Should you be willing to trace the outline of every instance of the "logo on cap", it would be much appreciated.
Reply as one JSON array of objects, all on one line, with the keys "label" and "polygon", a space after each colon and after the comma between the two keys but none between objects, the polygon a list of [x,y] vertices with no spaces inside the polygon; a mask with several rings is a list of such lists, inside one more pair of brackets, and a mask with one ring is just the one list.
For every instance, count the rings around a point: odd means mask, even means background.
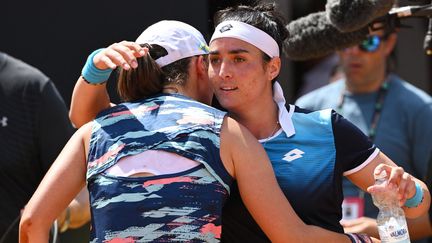
[{"label": "logo on cap", "polygon": [[223,26],[222,26],[219,31],[222,33],[228,31],[234,27],[230,24],[228,24]]},{"label": "logo on cap", "polygon": [[209,47],[205,44],[201,43],[199,47],[200,49],[206,53],[209,53]]}]

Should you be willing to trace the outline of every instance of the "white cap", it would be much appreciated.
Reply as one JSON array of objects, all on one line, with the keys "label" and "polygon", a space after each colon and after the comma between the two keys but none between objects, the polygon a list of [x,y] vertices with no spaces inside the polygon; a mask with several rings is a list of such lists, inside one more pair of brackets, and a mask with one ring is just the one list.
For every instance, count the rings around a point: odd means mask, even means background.
[{"label": "white cap", "polygon": [[150,26],[137,38],[136,43],[141,44],[147,43],[150,44],[155,44],[159,45],[167,50],[168,55],[158,58],[155,62],[161,67],[162,67],[184,58],[199,55],[208,54],[209,50],[207,43],[201,33],[193,27],[183,22],[171,20],[163,20]]}]

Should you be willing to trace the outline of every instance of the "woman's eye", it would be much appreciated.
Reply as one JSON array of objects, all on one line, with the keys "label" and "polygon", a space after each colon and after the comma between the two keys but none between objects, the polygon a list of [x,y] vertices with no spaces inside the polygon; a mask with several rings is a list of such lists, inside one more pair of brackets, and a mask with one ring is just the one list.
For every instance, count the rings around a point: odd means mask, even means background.
[{"label": "woman's eye", "polygon": [[220,59],[218,58],[210,58],[210,63],[213,64],[218,64],[220,61]]},{"label": "woman's eye", "polygon": [[234,58],[234,61],[237,63],[244,62],[245,60],[245,59],[241,57],[238,57]]}]

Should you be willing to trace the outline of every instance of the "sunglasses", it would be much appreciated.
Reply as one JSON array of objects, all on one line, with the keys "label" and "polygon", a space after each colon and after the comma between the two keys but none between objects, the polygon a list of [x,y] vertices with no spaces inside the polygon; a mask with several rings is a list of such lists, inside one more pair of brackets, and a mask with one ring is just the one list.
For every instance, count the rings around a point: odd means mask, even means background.
[{"label": "sunglasses", "polygon": [[387,37],[385,35],[384,37],[376,35],[373,35],[369,36],[358,45],[358,48],[363,51],[366,52],[375,52],[379,47],[382,41],[387,39]]}]

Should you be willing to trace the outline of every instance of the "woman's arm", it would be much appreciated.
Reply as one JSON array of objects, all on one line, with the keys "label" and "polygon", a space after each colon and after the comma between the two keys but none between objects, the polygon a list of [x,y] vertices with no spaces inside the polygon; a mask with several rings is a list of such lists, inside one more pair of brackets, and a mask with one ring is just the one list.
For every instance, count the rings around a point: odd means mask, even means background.
[{"label": "woman's arm", "polygon": [[251,214],[272,242],[351,242],[346,235],[333,232],[311,225],[307,225],[298,217],[279,187],[269,160],[263,148],[248,130],[232,119],[226,118],[223,125],[221,133],[221,156],[228,171],[236,178],[243,201]]},{"label": "woman's arm", "polygon": [[58,225],[60,232],[63,232],[69,229],[74,229],[78,228],[82,226],[90,220],[90,213],[89,196],[87,188],[83,187],[79,193],[72,201],[67,207],[60,215],[57,219]]},{"label": "woman's arm", "polygon": [[430,220],[429,214],[425,214],[415,219],[407,219],[408,230],[410,235],[410,239],[413,240],[419,240],[427,237],[431,237],[432,235],[432,228]]},{"label": "woman's arm", "polygon": [[110,101],[109,95],[106,88],[106,83],[98,85],[93,85],[88,83],[80,76],[74,87],[72,95],[69,114],[69,118],[76,128],[78,128],[95,118],[98,113],[103,110],[111,106]]},{"label": "woman's arm", "polygon": [[86,134],[90,131],[89,126],[85,126],[74,134],[68,142],[47,173],[25,208],[20,223],[20,230],[19,237],[21,243],[32,242],[30,243],[48,242],[49,234],[49,230],[54,221],[80,191],[85,186],[86,162],[86,152],[84,143]]},{"label": "woman's arm", "polygon": [[[80,76],[75,85],[72,95],[69,116],[74,126],[78,128],[96,117],[99,112],[114,105],[110,103],[109,95],[106,89],[106,80],[102,80],[103,82],[91,84],[85,80],[83,76]],[[100,51],[95,55],[90,55],[90,59],[86,65],[93,65],[93,67],[99,70],[113,70],[118,67],[121,67],[127,70],[131,68],[137,68],[137,62],[136,58],[145,55],[148,50],[133,42],[123,41],[119,43],[115,43]]]},{"label": "woman's arm", "polygon": [[402,167],[399,167],[384,154],[380,152],[370,163],[360,170],[348,176],[349,179],[360,188],[366,191],[372,192],[373,188],[370,187],[374,185],[374,173],[378,174],[382,170],[387,170],[389,177],[389,182],[395,185],[398,189],[400,205],[403,206],[407,199],[411,198],[415,195],[416,191],[415,183],[418,183],[423,191],[424,197],[421,203],[416,207],[409,208],[405,206],[402,207],[407,218],[416,218],[428,212],[430,201],[430,192],[423,182],[404,171]]}]

